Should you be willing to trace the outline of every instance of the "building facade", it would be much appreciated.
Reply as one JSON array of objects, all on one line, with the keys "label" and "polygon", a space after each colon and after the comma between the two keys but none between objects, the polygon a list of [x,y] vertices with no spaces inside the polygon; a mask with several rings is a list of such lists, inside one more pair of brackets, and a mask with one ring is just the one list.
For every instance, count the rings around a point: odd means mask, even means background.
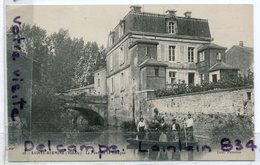
[{"label": "building facade", "polygon": [[200,83],[209,82],[214,82],[214,83],[220,80],[228,79],[234,77],[238,75],[238,71],[239,69],[233,66],[226,63],[226,59],[225,52],[227,48],[218,45],[213,43],[209,43],[211,44],[206,44],[202,46],[198,49],[198,55],[197,60],[198,58],[197,65],[197,69],[200,74]]},{"label": "building facade", "polygon": [[[224,63],[225,59],[225,48],[212,43],[212,38],[210,32],[208,21],[204,19],[191,18],[191,12],[185,12],[183,17],[177,16],[175,10],[169,10],[164,14],[158,14],[142,12],[140,6],[131,6],[131,9],[128,13],[109,34],[108,39],[108,44],[106,54],[106,86],[108,98],[108,120],[110,125],[120,125],[122,121],[126,121],[135,120],[142,115],[142,111],[138,105],[142,104],[139,99],[138,95],[142,95],[146,92],[167,88],[169,84],[184,83],[191,85],[201,84],[204,81],[215,81],[215,74],[210,74],[210,69],[218,63]],[[212,70],[221,72],[222,68],[219,70]],[[235,69],[233,68],[224,68],[227,69]]]},{"label": "building facade", "polygon": [[100,95],[105,95],[107,94],[107,90],[106,87],[107,89],[106,73],[106,68],[102,68],[94,72],[94,84],[95,94]]}]

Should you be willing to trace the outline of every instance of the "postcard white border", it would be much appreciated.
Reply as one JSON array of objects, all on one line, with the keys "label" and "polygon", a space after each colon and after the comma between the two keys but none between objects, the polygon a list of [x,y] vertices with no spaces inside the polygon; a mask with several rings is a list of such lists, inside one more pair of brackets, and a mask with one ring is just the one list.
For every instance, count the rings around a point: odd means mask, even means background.
[{"label": "postcard white border", "polygon": [[[49,2],[46,0],[16,0],[15,2],[12,0],[6,0],[5,2],[1,1],[0,4],[0,22],[2,22],[0,26],[0,48],[2,57],[0,59],[0,101],[0,106],[2,112],[0,116],[0,140],[0,159],[0,164],[17,164],[21,165],[34,164],[39,164],[50,165],[57,164],[68,165],[73,163],[71,162],[49,162],[37,163],[33,162],[29,163],[28,162],[20,163],[12,163],[6,162],[5,145],[5,135],[4,112],[5,108],[4,99],[5,101],[4,95],[5,81],[4,77],[5,73],[4,62],[4,54],[3,50],[4,46],[4,24],[2,24],[5,19],[5,9],[4,5],[8,4],[13,5],[17,4],[24,5],[35,4],[40,5],[42,4],[57,5],[86,4],[145,4],[254,4],[254,58],[255,88],[254,86],[255,94],[255,133],[260,135],[260,102],[257,101],[260,100],[260,58],[259,54],[260,50],[258,46],[260,45],[260,36],[259,32],[260,26],[260,2],[256,0],[192,0],[166,0],[162,1],[156,0],[124,0],[126,1],[118,0],[110,0],[109,2],[106,0],[49,0]],[[243,165],[247,164],[254,165],[259,164],[260,158],[260,152],[259,145],[256,154],[256,162],[248,162],[214,161],[206,161],[200,162],[202,161],[186,162],[188,161],[174,162],[174,165],[182,165],[186,164],[197,165],[209,165],[207,164],[218,165],[222,164],[229,165]],[[97,165],[102,164],[138,164],[172,164],[173,162],[140,162],[137,161],[133,162],[94,162],[78,162],[72,164],[93,164],[93,163]],[[260,139],[256,140],[260,141]]]}]

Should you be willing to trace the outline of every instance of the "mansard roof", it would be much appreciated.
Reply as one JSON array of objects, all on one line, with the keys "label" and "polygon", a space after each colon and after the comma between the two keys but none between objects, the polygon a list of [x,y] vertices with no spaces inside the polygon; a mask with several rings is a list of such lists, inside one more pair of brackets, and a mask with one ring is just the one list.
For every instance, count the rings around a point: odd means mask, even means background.
[{"label": "mansard roof", "polygon": [[[146,12],[136,13],[131,12],[124,18],[125,20],[127,30],[139,31],[148,32],[163,33],[167,33],[166,28],[166,21],[170,18],[166,15],[157,14],[149,13]],[[208,21],[204,19],[189,18],[181,17],[176,16],[171,19],[176,20],[177,24],[177,34],[179,35],[196,36],[203,37],[207,37],[211,38],[211,36]]]},{"label": "mansard roof", "polygon": [[[144,12],[136,13],[138,12],[130,12],[122,19],[124,20],[120,20],[118,25],[114,28],[113,33],[114,31],[114,43],[115,43],[121,38],[119,35],[119,31],[121,24],[121,22],[124,22],[124,32],[125,34],[129,32],[145,32],[157,34],[166,34],[170,37],[174,38],[179,36],[183,36],[195,39],[202,40],[200,39],[207,40],[212,40],[209,26],[208,21],[207,19],[189,18],[176,16],[172,17],[169,18],[169,15],[159,14],[150,13]],[[168,20],[172,20],[176,22],[177,27],[177,31],[176,34],[173,34],[167,33],[167,28],[166,24]]]}]

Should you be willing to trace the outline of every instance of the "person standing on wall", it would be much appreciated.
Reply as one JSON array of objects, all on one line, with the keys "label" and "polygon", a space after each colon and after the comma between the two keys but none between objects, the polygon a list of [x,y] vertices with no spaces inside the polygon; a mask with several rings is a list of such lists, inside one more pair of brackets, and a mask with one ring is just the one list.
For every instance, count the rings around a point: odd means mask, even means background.
[{"label": "person standing on wall", "polygon": [[139,139],[141,140],[144,139],[145,136],[146,124],[143,117],[142,118],[141,116],[140,121],[137,126],[138,138]]},{"label": "person standing on wall", "polygon": [[189,141],[193,141],[194,140],[193,133],[193,128],[194,122],[192,116],[191,118],[191,114],[186,115],[188,116],[188,118],[185,122],[185,125],[187,133],[187,140]]},{"label": "person standing on wall", "polygon": [[156,107],[154,110],[154,120],[156,129],[159,130],[160,128],[160,126],[162,118],[159,114],[159,111]]},{"label": "person standing on wall", "polygon": [[172,128],[171,126],[172,134],[172,141],[179,141],[179,140],[180,134],[179,136],[180,132],[180,126],[177,122],[176,124],[176,119],[172,119]]},{"label": "person standing on wall", "polygon": [[162,129],[166,130],[167,128],[167,126],[163,117],[161,120],[160,127],[160,131]]},{"label": "person standing on wall", "polygon": [[159,140],[160,133],[159,130],[160,132],[162,118],[159,113],[159,110],[156,108],[155,107],[154,112],[153,124],[154,126],[154,132],[152,133],[153,135],[152,134],[153,138],[151,139],[155,140]]}]

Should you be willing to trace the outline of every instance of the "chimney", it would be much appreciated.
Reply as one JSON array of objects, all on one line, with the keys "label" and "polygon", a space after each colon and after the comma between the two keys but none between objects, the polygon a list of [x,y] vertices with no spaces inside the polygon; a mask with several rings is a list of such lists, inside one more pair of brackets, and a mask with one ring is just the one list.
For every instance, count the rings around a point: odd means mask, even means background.
[{"label": "chimney", "polygon": [[174,10],[168,10],[167,9],[166,14],[172,16],[176,16],[176,12],[178,11]]},{"label": "chimney", "polygon": [[244,42],[243,41],[239,41],[239,46],[243,47],[244,46]]},{"label": "chimney", "polygon": [[141,13],[141,9],[142,7],[138,5],[132,5],[130,6],[131,12],[137,13]]},{"label": "chimney", "polygon": [[184,14],[185,18],[191,18],[191,16],[192,12],[188,11],[187,10]]}]

